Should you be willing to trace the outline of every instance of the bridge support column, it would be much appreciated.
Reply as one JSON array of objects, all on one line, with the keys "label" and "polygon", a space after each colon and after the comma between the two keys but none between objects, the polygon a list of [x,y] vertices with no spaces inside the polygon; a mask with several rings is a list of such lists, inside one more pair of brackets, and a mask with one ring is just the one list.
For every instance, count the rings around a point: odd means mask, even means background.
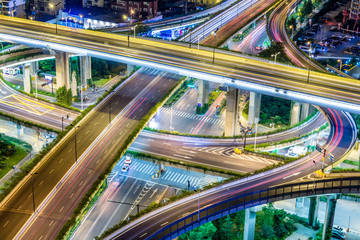
[{"label": "bridge support column", "polygon": [[261,97],[261,95],[260,93],[250,92],[249,108],[248,117],[248,126],[251,126],[256,123],[256,118],[260,118]]},{"label": "bridge support column", "polygon": [[308,216],[308,221],[309,225],[315,227],[316,224],[318,220],[317,221],[318,217],[319,199],[318,195],[313,197],[309,197],[310,202]]},{"label": "bridge support column", "polygon": [[20,136],[24,134],[24,127],[22,125],[18,124],[17,125],[17,137],[20,138]]},{"label": "bridge support column", "polygon": [[175,29],[171,29],[171,39],[175,39],[176,37],[176,30]]},{"label": "bridge support column", "polygon": [[291,115],[291,124],[289,125],[293,125],[299,123],[300,115],[300,103],[298,102],[294,102],[293,106],[292,104]]},{"label": "bridge support column", "polygon": [[198,103],[196,111],[197,114],[202,114],[206,112],[209,106],[209,82],[204,80],[198,80]]},{"label": "bridge support column", "polygon": [[304,121],[309,115],[310,105],[307,103],[302,103],[301,106],[301,110],[300,121]]},{"label": "bridge support column", "polygon": [[70,72],[69,65],[69,53],[57,51],[55,51],[56,71],[56,86],[57,88],[65,86],[67,90],[68,89],[70,88],[70,75],[69,70]]},{"label": "bridge support column", "polygon": [[127,64],[127,76],[129,76],[134,69],[135,67],[135,65],[133,65]]},{"label": "bridge support column", "polygon": [[82,87],[86,89],[87,87],[88,80],[92,78],[91,69],[91,57],[89,56],[80,56],[80,74]]},{"label": "bridge support column", "polygon": [[239,112],[238,114],[239,96],[239,90],[235,88],[231,88],[229,87],[227,94],[226,104],[226,108],[225,129],[225,136],[232,136],[236,135],[236,130],[238,124],[238,120]]},{"label": "bridge support column", "polygon": [[255,207],[250,208],[246,209],[245,210],[245,218],[244,231],[244,235],[243,239],[246,240],[254,240],[255,227],[256,217],[256,212]]},{"label": "bridge support column", "polygon": [[327,200],[326,210],[325,211],[324,226],[323,231],[322,240],[331,240],[332,236],[332,231],[334,218],[335,214],[335,210],[338,197],[339,197],[338,194],[333,194],[335,195],[330,195]]},{"label": "bridge support column", "polygon": [[24,90],[26,93],[30,93],[31,91],[31,64],[25,64],[23,70],[23,76],[24,86]]}]

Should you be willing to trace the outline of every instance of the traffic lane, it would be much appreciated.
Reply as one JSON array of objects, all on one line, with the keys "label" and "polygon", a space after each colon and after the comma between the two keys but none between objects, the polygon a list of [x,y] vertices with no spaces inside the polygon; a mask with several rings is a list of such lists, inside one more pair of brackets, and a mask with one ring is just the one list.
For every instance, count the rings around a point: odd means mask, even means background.
[{"label": "traffic lane", "polygon": [[115,181],[109,184],[108,188],[103,194],[99,200],[98,200],[84,219],[76,232],[71,239],[91,239],[97,235],[106,225],[109,220],[109,216],[115,213],[119,213],[120,205],[124,212],[131,207],[130,206],[122,204],[115,202],[114,194],[121,193],[122,195],[118,202],[125,202],[127,201],[126,197],[129,191],[131,191],[138,181],[136,179],[126,178],[120,183]]},{"label": "traffic lane", "polygon": [[[61,179],[59,178],[54,178],[53,172],[49,174],[52,169],[58,170],[57,176],[63,176],[67,170],[75,161],[75,134],[74,132],[68,136],[65,142],[55,149],[54,153],[50,157],[57,160],[46,161],[37,171],[38,174],[34,176],[34,186],[40,185],[41,187],[37,190],[35,190],[35,200],[38,202],[43,199],[50,189],[52,189],[56,183]],[[79,157],[88,147],[92,141],[99,135],[103,128],[108,125],[107,118],[108,110],[106,104],[103,104],[94,114],[83,122],[81,127],[76,130],[77,140],[77,156]],[[118,113],[132,100],[128,92],[134,88],[134,79],[123,87],[123,91],[120,95],[116,94],[109,99],[109,101],[113,101],[115,99],[119,99],[119,104],[111,106],[114,113]],[[14,195],[14,198],[19,197],[17,201],[13,201],[12,203],[6,204],[5,208],[18,209],[20,204],[27,209],[32,209],[32,200],[23,201],[23,195],[31,194],[31,181],[27,181],[27,185],[24,185],[25,192],[18,192],[18,196]],[[140,90],[147,85],[150,81],[140,81],[144,84],[138,85],[136,89]],[[67,162],[71,163],[69,165],[63,166]],[[46,182],[46,186],[39,184]],[[137,93],[133,93],[133,98]],[[58,164],[62,166],[60,169]],[[24,206],[27,202],[27,207]]]},{"label": "traffic lane", "polygon": [[[225,76],[236,78],[244,78],[247,80],[254,81],[254,78],[249,79],[243,75],[260,68],[263,72],[261,74],[257,74],[256,78],[258,81],[261,77],[270,73],[276,76],[285,75],[287,79],[292,79],[290,82],[286,80],[272,77],[271,81],[262,79],[259,83],[263,81],[268,85],[275,86],[296,91],[302,91],[308,94],[313,94],[324,97],[331,95],[331,97],[340,100],[339,96],[341,95],[341,99],[345,101],[354,101],[358,94],[359,90],[356,84],[351,84],[352,88],[344,87],[344,81],[336,81],[333,79],[329,83],[328,79],[322,79],[322,77],[315,77],[311,75],[310,82],[307,82],[308,74],[304,71],[299,72],[296,76],[302,76],[300,81],[299,77],[295,80],[293,72],[289,72],[287,67],[266,67],[262,62],[262,65],[256,64],[250,61],[255,66],[246,66],[247,71],[242,72],[240,76],[232,74],[225,74]],[[149,45],[136,44],[136,46],[131,46],[130,51],[128,47],[122,49],[122,51],[129,51],[131,55],[135,53],[134,58],[139,58],[139,56],[145,57],[145,51],[134,51],[133,47],[142,48],[146,49],[146,55],[153,55],[150,59],[152,62],[154,58],[162,60],[159,56],[167,57],[164,63],[173,65],[177,65],[181,60],[186,59],[190,60],[195,59],[198,61],[204,59],[209,63],[213,60],[208,57],[197,56],[186,54],[176,49],[173,49],[172,54],[178,54],[175,61],[170,61],[168,57],[174,56],[173,55],[169,56],[169,50],[163,47],[154,48],[153,46]],[[235,68],[250,64],[231,62],[228,60],[224,61],[223,58],[218,59],[216,65],[207,66],[205,69],[213,69],[218,68],[222,65],[233,68],[232,70],[227,70],[228,73],[233,73]],[[107,52],[114,47],[107,45],[105,50],[101,46],[101,44],[91,43],[87,43],[87,47],[90,48],[95,45],[95,49],[98,51],[103,51]],[[76,35],[85,39],[91,39],[96,42],[96,37],[88,33],[84,34],[79,32],[71,32],[71,35]],[[126,42],[112,40],[109,35],[101,41],[109,40],[109,43],[119,46],[127,45]],[[76,40],[72,39],[68,44],[72,46],[76,46]],[[155,55],[148,50],[157,51]],[[198,71],[203,71],[203,67],[199,67]],[[184,65],[180,67],[188,68],[189,65]],[[191,61],[191,65],[193,68],[195,62]],[[62,44],[67,44],[63,38]],[[264,68],[267,69],[264,75]],[[81,40],[81,44],[83,44],[84,40]],[[202,63],[197,62],[197,66]],[[312,87],[305,88],[307,85]],[[276,79],[277,83],[273,84]],[[274,68],[276,68],[276,72],[274,72]]]},{"label": "traffic lane", "polygon": [[[36,171],[38,174],[34,175],[34,186],[36,207],[38,206],[48,194],[56,185],[75,161],[74,146],[74,131],[64,139],[64,143],[60,145]],[[77,138],[79,142],[77,146],[78,156],[80,156],[106,125],[102,126],[103,119],[100,112],[96,111],[85,120],[77,131]],[[27,197],[32,195],[31,188],[31,180],[29,177],[23,184],[17,192],[16,191],[9,201],[5,203],[4,210],[8,211],[33,211],[32,197]],[[12,213],[10,218],[0,217],[0,226],[3,226],[4,230],[8,236],[3,237],[7,239],[12,239],[12,238],[24,223],[26,217],[21,214]],[[120,112],[120,108],[124,107],[129,100],[124,97],[119,97],[118,95],[117,99],[121,100],[119,105],[114,107],[113,112]],[[135,77],[121,87],[118,91],[123,91],[125,96],[129,89],[134,88],[131,82],[137,79]],[[139,81],[145,83],[138,87],[139,91],[150,81]],[[3,212],[0,212],[1,217]],[[111,102],[112,98],[109,99]]]},{"label": "traffic lane", "polygon": [[235,171],[240,173],[244,173],[251,172],[257,169],[259,169],[271,164],[273,164],[269,162],[257,161],[248,161],[230,156],[220,155],[213,154],[212,152],[205,152],[193,150],[189,150],[183,145],[169,145],[154,141],[150,146],[144,138],[145,142],[141,142],[137,139],[130,147],[129,150],[141,152],[148,153],[155,156],[164,157],[190,163],[207,165],[214,168],[219,168],[230,171]]},{"label": "traffic lane", "polygon": [[[229,185],[220,187],[206,192],[204,196],[202,196],[205,201],[201,201],[201,206],[210,205],[218,202],[230,197],[234,197],[242,194],[245,192],[250,192],[262,188],[266,188],[278,184],[293,180],[300,176],[304,176],[312,171],[313,159],[318,162],[322,160],[322,154],[314,153],[308,158],[304,158],[276,171],[267,172],[267,175],[246,181],[242,180],[233,183],[231,187]],[[179,216],[196,211],[197,207],[197,200],[194,196],[192,199],[183,200],[182,203],[178,203],[176,206],[172,206],[172,208],[159,213],[142,222],[141,228],[131,228],[115,238],[118,239],[131,239],[138,238],[144,234],[149,236],[152,233],[157,231],[161,227],[161,223],[167,221],[171,222],[180,218]],[[353,127],[349,121],[347,126],[352,126],[351,132],[350,136],[343,139],[342,133],[344,130],[344,125],[338,125],[336,131],[337,136],[331,142],[330,149],[336,149],[336,148],[340,141],[348,142],[349,138],[352,139],[356,134]],[[347,121],[346,115],[340,112],[333,117],[337,120],[343,119],[343,122]],[[352,143],[348,143],[348,147],[351,148]],[[342,148],[341,148],[343,155],[346,151]],[[300,170],[300,174],[295,174],[299,172]]]},{"label": "traffic lane", "polygon": [[[64,117],[63,123],[65,127],[71,123],[79,114],[79,113],[71,110],[65,109],[55,105],[46,102],[40,101],[34,98],[31,98],[24,94],[20,93],[6,85],[3,81],[0,81],[0,109],[5,112],[11,115],[15,115],[18,118],[36,122],[40,124],[45,124],[49,126],[58,130],[61,130],[62,124],[62,117]],[[33,104],[48,108],[48,110],[39,110],[32,106],[28,106],[24,103],[22,108],[13,107],[13,104],[9,104],[8,101],[11,96],[19,97],[20,99],[17,101],[20,103],[24,100],[33,102]]]},{"label": "traffic lane", "polygon": [[[29,239],[29,237],[40,238],[43,236],[49,235],[50,239],[54,238],[67,218],[71,216],[73,210],[78,202],[87,190],[109,163],[115,155],[119,146],[127,139],[119,136],[126,136],[132,132],[132,129],[137,126],[138,121],[131,118],[136,118],[133,111],[142,106],[145,111],[140,113],[144,116],[158,100],[168,92],[178,79],[172,79],[172,84],[168,84],[165,88],[163,84],[169,79],[165,77],[157,81],[150,89],[146,96],[142,98],[141,102],[135,103],[130,110],[129,108],[130,113],[125,117],[120,120],[120,122],[113,126],[112,130],[105,136],[103,141],[98,142],[87,157],[80,163],[80,167],[76,169],[59,191],[54,195],[53,200],[48,203],[43,211],[47,215],[36,218],[32,225],[21,238],[25,239]],[[58,219],[56,223],[50,227],[48,227],[49,217],[61,209],[63,207],[63,214]],[[95,170],[90,174],[87,173],[88,167]],[[154,92],[159,88],[164,88],[161,92]],[[71,198],[72,204],[68,204]],[[145,101],[148,97],[150,101]]]}]

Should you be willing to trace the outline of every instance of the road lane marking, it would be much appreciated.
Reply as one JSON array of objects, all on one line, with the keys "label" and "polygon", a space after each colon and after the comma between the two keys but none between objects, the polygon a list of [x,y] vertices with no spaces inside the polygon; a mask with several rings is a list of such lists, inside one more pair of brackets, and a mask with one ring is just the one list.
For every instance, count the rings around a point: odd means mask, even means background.
[{"label": "road lane marking", "polygon": [[69,151],[68,149],[68,153],[70,153],[72,151],[72,147]]},{"label": "road lane marking", "polygon": [[106,149],[104,153],[106,154],[108,151],[108,149]]},{"label": "road lane marking", "polygon": [[50,174],[55,170],[53,169],[48,173]]},{"label": "road lane marking", "polygon": [[79,185],[80,187],[83,183],[83,182],[82,180]]},{"label": "road lane marking", "polygon": [[150,197],[151,198],[152,198],[154,194],[158,191],[158,188],[156,188]]},{"label": "road lane marking", "polygon": [[90,169],[88,173],[89,174],[93,171]]},{"label": "road lane marking", "polygon": [[60,212],[64,209],[64,205],[59,211]]},{"label": "road lane marking", "polygon": [[28,197],[29,199],[32,195],[32,192]]},{"label": "road lane marking", "polygon": [[234,165],[243,166],[244,166],[244,164],[231,162],[225,161],[223,162],[226,163]]},{"label": "road lane marking", "polygon": [[142,143],[136,142],[135,143],[140,145],[149,146],[149,144]]},{"label": "road lane marking", "polygon": [[22,205],[17,209],[19,211],[21,209]]},{"label": "road lane marking", "polygon": [[98,164],[100,160],[99,158],[96,162],[96,164]]},{"label": "road lane marking", "polygon": [[69,198],[71,199],[73,197],[74,193],[73,192]]},{"label": "road lane marking", "polygon": [[122,133],[122,131],[120,131],[119,134],[120,136]]},{"label": "road lane marking", "polygon": [[284,179],[291,178],[289,177],[295,176],[301,173],[302,172],[298,172],[293,174],[292,174],[283,178]]},{"label": "road lane marking", "polygon": [[141,235],[140,238],[144,237],[147,233],[145,233]]},{"label": "road lane marking", "polygon": [[114,144],[116,141],[117,140],[113,140],[112,145],[114,145]]},{"label": "road lane marking", "polygon": [[59,160],[59,162],[60,164],[63,160],[63,158]]},{"label": "road lane marking", "polygon": [[88,129],[85,133],[86,136],[89,132],[89,131]]},{"label": "road lane marking", "polygon": [[43,182],[42,180],[39,184],[39,186],[41,186]]},{"label": "road lane marking", "polygon": [[9,222],[9,219],[4,225],[4,229],[6,226]]},{"label": "road lane marking", "polygon": [[167,222],[164,223],[160,225],[163,226],[169,223]]},{"label": "road lane marking", "polygon": [[53,219],[49,225],[50,226],[53,224],[54,220]]},{"label": "road lane marking", "polygon": [[181,155],[175,154],[172,155],[175,156],[187,159],[193,159],[190,157]]}]

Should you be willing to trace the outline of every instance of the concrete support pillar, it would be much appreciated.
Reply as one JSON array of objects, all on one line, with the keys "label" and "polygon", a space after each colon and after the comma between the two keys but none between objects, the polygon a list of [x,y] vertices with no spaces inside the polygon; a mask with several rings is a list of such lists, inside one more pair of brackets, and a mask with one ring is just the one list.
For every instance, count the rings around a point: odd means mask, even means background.
[{"label": "concrete support pillar", "polygon": [[239,90],[235,88],[229,88],[227,93],[226,106],[225,130],[225,136],[232,136],[236,135],[236,129],[238,124],[238,120],[239,112],[238,114],[239,96]]},{"label": "concrete support pillar", "polygon": [[55,54],[56,68],[56,86],[57,88],[65,86],[67,90],[68,89],[70,88],[70,75],[69,70],[70,72],[69,65],[69,53],[57,51],[55,51],[56,55]]},{"label": "concrete support pillar", "polygon": [[338,197],[337,193],[333,195],[330,195],[327,200],[326,210],[325,211],[324,226],[323,231],[322,240],[331,240],[332,238],[332,231],[334,218],[335,214],[335,210]]},{"label": "concrete support pillar", "polygon": [[202,114],[206,112],[209,106],[209,82],[204,80],[198,80],[198,103],[196,113],[198,114]]},{"label": "concrete support pillar", "polygon": [[295,206],[298,210],[299,209],[303,208],[304,202],[304,198],[302,197],[298,198],[296,198]]},{"label": "concrete support pillar", "polygon": [[300,103],[298,102],[294,102],[294,103],[291,110],[291,124],[289,125],[293,125],[299,123],[300,115]]},{"label": "concrete support pillar", "polygon": [[308,221],[309,225],[315,227],[316,224],[318,220],[317,221],[318,217],[319,199],[318,195],[313,197],[309,197],[310,202],[308,216]]},{"label": "concrete support pillar", "polygon": [[91,69],[91,57],[89,56],[80,56],[80,75],[81,83],[86,90],[87,86],[88,80],[92,78]]},{"label": "concrete support pillar", "polygon": [[300,121],[304,121],[309,115],[310,105],[307,103],[302,103],[301,106],[301,110]]},{"label": "concrete support pillar", "polygon": [[256,217],[256,211],[254,207],[253,207],[245,210],[245,218],[244,231],[244,235],[243,239],[246,240],[254,240],[255,227]]},{"label": "concrete support pillar", "polygon": [[134,69],[135,67],[135,65],[133,65],[127,64],[127,76],[129,76]]},{"label": "concrete support pillar", "polygon": [[25,64],[23,70],[24,68],[23,74],[24,86],[24,90],[26,93],[30,93],[31,91],[31,65],[29,64]]},{"label": "concrete support pillar", "polygon": [[260,118],[261,97],[261,93],[251,92],[250,93],[249,107],[248,120],[248,126],[251,126],[256,123],[256,118]]},{"label": "concrete support pillar", "polygon": [[18,124],[17,125],[17,138],[21,139],[20,138],[22,134],[23,136],[24,132],[24,127],[22,125]]},{"label": "concrete support pillar", "polygon": [[176,33],[175,35],[176,31],[175,29],[171,29],[171,39],[175,39],[176,37]]}]

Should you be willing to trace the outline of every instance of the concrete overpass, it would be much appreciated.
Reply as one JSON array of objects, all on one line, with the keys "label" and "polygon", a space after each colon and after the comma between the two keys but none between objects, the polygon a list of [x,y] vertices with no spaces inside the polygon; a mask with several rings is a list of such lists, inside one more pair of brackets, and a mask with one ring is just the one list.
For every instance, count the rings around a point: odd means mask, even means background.
[{"label": "concrete overpass", "polygon": [[186,44],[171,44],[159,41],[128,37],[59,26],[57,33],[54,25],[21,19],[0,16],[0,38],[42,48],[49,47],[57,51],[69,52],[123,62],[134,65],[146,66],[164,71],[220,83],[233,87],[270,95],[337,109],[344,110],[355,113],[360,113],[360,89],[356,81],[339,77],[329,74],[316,72],[290,66],[275,64],[269,61],[252,58],[246,58],[239,54],[217,50],[211,51],[207,48],[199,49],[188,48]]}]

